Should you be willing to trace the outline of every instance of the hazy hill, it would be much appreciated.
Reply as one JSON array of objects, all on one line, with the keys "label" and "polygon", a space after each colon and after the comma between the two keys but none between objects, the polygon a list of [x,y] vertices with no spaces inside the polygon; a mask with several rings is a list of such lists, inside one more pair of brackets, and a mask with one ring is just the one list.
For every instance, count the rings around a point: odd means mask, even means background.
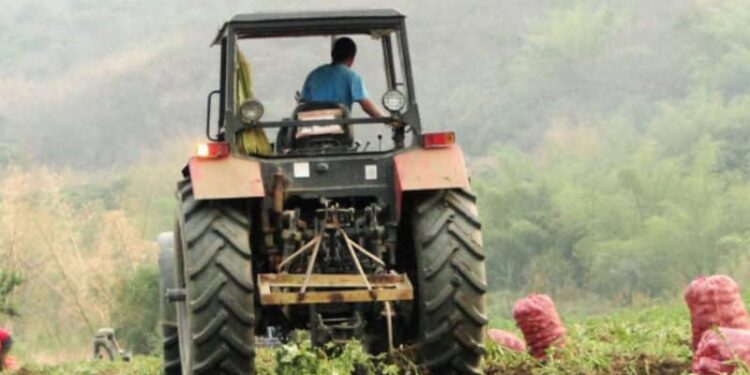
[{"label": "hazy hill", "polygon": [[[605,16],[598,25],[582,25],[602,44],[596,55],[576,56],[585,51],[565,45],[564,34],[577,30],[545,30],[543,15],[556,1],[478,0],[469,2],[401,1],[214,1],[153,1],[32,0],[20,2],[4,0],[0,22],[0,118],[12,137],[45,163],[93,167],[131,161],[142,149],[157,147],[166,138],[183,133],[198,138],[202,135],[206,93],[217,86],[218,51],[207,46],[220,24],[235,13],[258,11],[371,7],[395,7],[408,15],[418,95],[427,128],[458,128],[461,141],[475,153],[488,143],[481,139],[514,139],[531,145],[545,126],[545,111],[567,106],[571,103],[591,102],[591,110],[621,106],[623,97],[635,95],[634,106],[679,87],[673,67],[680,50],[669,52],[665,46],[674,40],[674,25],[682,15],[685,2],[672,0],[658,3],[640,0],[624,5],[611,1],[618,16]],[[568,58],[577,71],[524,73],[525,67],[533,66],[534,60],[549,61]],[[559,44],[528,46],[527,33],[557,32]],[[278,67],[287,71],[306,72],[315,61],[281,58]],[[548,53],[566,53],[562,56],[537,56],[533,48],[549,48]],[[661,51],[646,64],[639,64],[654,49]],[[544,92],[537,92],[540,82],[551,84]],[[490,137],[471,137],[477,128]],[[592,74],[580,85],[577,74]],[[256,75],[276,75],[280,73],[256,71]],[[560,80],[550,79],[543,74],[553,74]],[[577,64],[581,59],[589,65]]]}]

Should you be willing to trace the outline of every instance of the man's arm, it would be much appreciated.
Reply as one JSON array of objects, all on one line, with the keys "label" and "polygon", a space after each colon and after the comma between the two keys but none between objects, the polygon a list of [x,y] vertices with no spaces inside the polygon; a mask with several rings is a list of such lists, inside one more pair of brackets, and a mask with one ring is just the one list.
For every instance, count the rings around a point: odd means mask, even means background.
[{"label": "man's arm", "polygon": [[349,70],[351,75],[350,86],[350,97],[360,105],[364,112],[366,112],[369,116],[374,118],[379,117],[385,117],[385,115],[381,109],[371,100],[369,98],[362,79],[360,75],[353,71]]},{"label": "man's arm", "polygon": [[358,101],[363,111],[367,113],[370,117],[374,118],[381,117],[387,117],[383,112],[372,100],[368,99],[363,99]]}]

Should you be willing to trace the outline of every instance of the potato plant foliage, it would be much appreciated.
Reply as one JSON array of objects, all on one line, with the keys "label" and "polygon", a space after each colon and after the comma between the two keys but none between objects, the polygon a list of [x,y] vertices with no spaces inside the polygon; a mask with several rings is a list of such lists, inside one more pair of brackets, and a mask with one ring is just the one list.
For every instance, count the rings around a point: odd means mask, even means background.
[{"label": "potato plant foliage", "polygon": [[[486,374],[507,374],[536,375],[569,374],[616,375],[637,374],[670,375],[689,374],[691,363],[689,314],[684,306],[669,307],[647,307],[621,309],[610,314],[591,317],[576,317],[564,320],[568,330],[567,346],[551,355],[551,359],[545,362],[538,361],[527,354],[509,352],[489,343],[484,368]],[[391,357],[383,355],[373,357],[365,353],[360,345],[355,342],[339,347],[313,348],[305,339],[273,349],[265,348],[259,351],[257,369],[262,375],[357,374],[367,375],[424,374],[414,366],[406,352],[400,352]],[[159,374],[161,370],[161,360],[157,357],[136,357],[132,363],[122,363],[82,362],[50,367],[29,366],[13,375],[47,375],[68,374],[72,375]],[[513,321],[495,320],[492,325],[514,331]],[[735,374],[750,374],[742,366]]]}]

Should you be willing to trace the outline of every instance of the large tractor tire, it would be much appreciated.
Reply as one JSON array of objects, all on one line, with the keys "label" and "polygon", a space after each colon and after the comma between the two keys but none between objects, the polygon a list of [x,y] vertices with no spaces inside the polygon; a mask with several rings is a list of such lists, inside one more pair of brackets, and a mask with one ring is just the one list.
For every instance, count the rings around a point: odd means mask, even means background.
[{"label": "large tractor tire", "polygon": [[174,326],[163,325],[163,344],[164,356],[163,371],[164,375],[182,375],[182,368],[180,360],[180,350],[178,336],[178,329]]},{"label": "large tractor tire", "polygon": [[464,190],[431,191],[418,205],[413,213],[413,235],[415,242],[417,269],[417,293],[419,321],[419,356],[421,364],[435,374],[481,374],[480,363],[484,350],[484,337],[487,320],[485,313],[486,276],[480,223],[474,195]]},{"label": "large tractor tire", "polygon": [[159,234],[157,241],[160,248],[159,261],[160,281],[160,292],[162,323],[163,341],[163,352],[164,356],[163,371],[165,375],[180,375],[182,374],[177,323],[177,312],[174,303],[168,302],[166,297],[168,289],[174,289],[177,287],[174,244],[174,234],[170,232]]},{"label": "large tractor tire", "polygon": [[189,341],[180,345],[187,355],[183,356],[183,374],[190,375],[254,375],[254,327],[255,323],[254,302],[254,291],[250,242],[250,226],[248,215],[227,201],[199,201],[194,198],[192,186],[188,179],[179,184],[180,210],[180,234],[183,274],[186,292],[185,310],[187,318],[186,331],[179,335]]}]

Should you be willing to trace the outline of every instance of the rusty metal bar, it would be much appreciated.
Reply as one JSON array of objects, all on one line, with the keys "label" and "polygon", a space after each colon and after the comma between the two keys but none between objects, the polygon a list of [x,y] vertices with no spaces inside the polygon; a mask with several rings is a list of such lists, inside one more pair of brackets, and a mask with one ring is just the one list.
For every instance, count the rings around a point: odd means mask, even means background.
[{"label": "rusty metal bar", "polygon": [[347,236],[345,232],[341,229],[338,230],[343,236],[348,249],[358,271],[362,278],[363,282],[366,287],[368,291],[372,291],[372,287],[368,281],[365,273],[358,258],[356,253],[353,248],[350,241]]},{"label": "rusty metal bar", "polygon": [[410,289],[375,289],[372,291],[361,289],[359,290],[333,291],[309,291],[304,294],[293,292],[272,292],[268,294],[261,294],[261,305],[315,304],[336,303],[346,303],[369,302],[388,301],[413,300],[413,291]]},{"label": "rusty metal bar", "polygon": [[345,242],[354,246],[354,247],[365,255],[373,260],[380,265],[384,267],[385,267],[385,263],[380,259],[362,247],[354,241],[350,239],[346,233],[342,230],[341,231],[344,236]]},{"label": "rusty metal bar", "polygon": [[369,302],[411,300],[413,299],[413,288],[407,276],[402,274],[376,275],[367,275],[368,281],[373,287],[372,291],[364,290],[360,275],[350,274],[313,274],[307,281],[307,288],[328,289],[307,291],[303,294],[296,291],[305,283],[306,275],[300,274],[259,274],[257,283],[262,305],[312,304]]},{"label": "rusty metal bar", "polygon": [[[318,288],[361,288],[362,284],[360,276],[355,274],[313,274],[308,286]],[[290,274],[286,273],[280,274],[272,273],[258,274],[259,283],[263,283],[275,288],[300,288],[304,275],[300,274]],[[369,282],[377,287],[388,288],[396,288],[404,283],[405,276],[398,274],[384,274],[374,275],[372,274],[367,276]]]},{"label": "rusty metal bar", "polygon": [[388,347],[389,353],[393,353],[394,349],[393,338],[393,327],[392,316],[393,314],[390,301],[386,301],[384,302],[387,318],[387,327]]},{"label": "rusty metal bar", "polygon": [[279,264],[278,269],[281,269],[287,264],[309,249],[309,247],[316,243],[316,242],[321,235],[319,234],[314,237],[311,241],[304,245],[298,250],[285,259]]},{"label": "rusty metal bar", "polygon": [[300,295],[304,295],[306,291],[313,270],[317,257],[318,253],[322,240],[322,234],[317,236],[317,237],[311,258],[308,262],[308,266],[306,272],[304,281],[302,287],[300,291]]},{"label": "rusty metal bar", "polygon": [[283,212],[283,207],[285,191],[284,192],[285,179],[284,175],[280,167],[279,169],[273,176],[273,212],[280,216]]}]

